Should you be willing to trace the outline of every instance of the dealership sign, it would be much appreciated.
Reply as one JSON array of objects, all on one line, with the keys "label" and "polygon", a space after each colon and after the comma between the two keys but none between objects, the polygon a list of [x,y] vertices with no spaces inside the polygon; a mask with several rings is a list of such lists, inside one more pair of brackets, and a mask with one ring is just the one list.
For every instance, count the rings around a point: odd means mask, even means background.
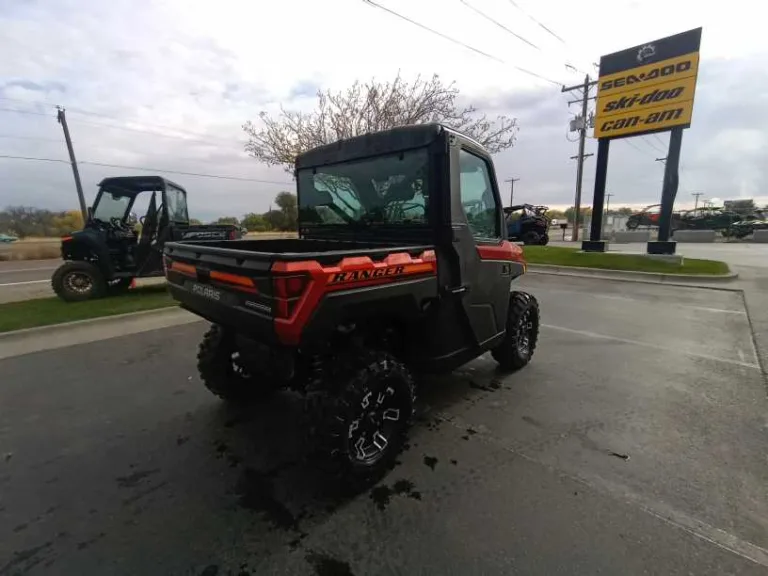
[{"label": "dealership sign", "polygon": [[675,127],[689,128],[691,122],[699,59],[699,52],[702,29],[699,28],[601,57],[594,131],[595,138],[614,138],[668,130]]}]

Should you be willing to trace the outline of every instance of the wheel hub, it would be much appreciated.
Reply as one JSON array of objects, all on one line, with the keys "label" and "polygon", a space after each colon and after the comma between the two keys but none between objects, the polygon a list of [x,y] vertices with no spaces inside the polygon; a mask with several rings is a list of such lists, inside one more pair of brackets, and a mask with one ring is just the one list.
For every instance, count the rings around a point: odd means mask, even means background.
[{"label": "wheel hub", "polygon": [[527,309],[522,315],[518,324],[516,336],[518,351],[523,356],[527,356],[530,349],[530,341],[533,329],[533,324],[530,309]]},{"label": "wheel hub", "polygon": [[350,445],[350,455],[357,461],[368,464],[375,462],[382,456],[388,445],[390,440],[401,425],[401,416],[403,411],[395,391],[391,386],[387,386],[382,392],[369,392],[365,395],[360,403],[358,417],[352,420],[348,428],[348,441]]},{"label": "wheel hub", "polygon": [[68,289],[79,294],[84,294],[92,290],[93,282],[88,274],[77,272],[72,272],[66,276],[64,282]]}]

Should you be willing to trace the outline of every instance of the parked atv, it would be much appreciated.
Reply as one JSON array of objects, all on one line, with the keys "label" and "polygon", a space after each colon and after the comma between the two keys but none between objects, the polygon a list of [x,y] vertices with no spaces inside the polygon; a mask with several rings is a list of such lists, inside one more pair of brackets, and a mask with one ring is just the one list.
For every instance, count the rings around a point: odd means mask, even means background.
[{"label": "parked atv", "polygon": [[737,213],[719,208],[699,208],[694,210],[685,211],[678,214],[677,225],[672,229],[689,230],[706,230],[727,231],[737,222],[743,218]]},{"label": "parked atv", "polygon": [[533,295],[512,289],[512,282],[526,271],[522,248],[508,241],[501,199],[490,153],[473,140],[438,124],[403,127],[349,139],[308,151],[296,158],[299,239],[169,242],[165,247],[165,263],[171,295],[186,309],[212,322],[197,355],[200,378],[212,393],[231,402],[267,397],[277,389],[288,388],[304,396],[308,416],[307,439],[315,454],[353,484],[375,481],[393,465],[407,438],[416,396],[414,374],[426,372],[446,373],[488,352],[504,370],[516,370],[528,365],[536,348],[539,330],[539,306]]},{"label": "parked atv", "polygon": [[[84,229],[62,238],[61,251],[64,262],[52,275],[52,288],[59,297],[66,301],[81,301],[104,296],[110,290],[124,289],[130,286],[134,278],[163,276],[162,251],[166,241],[197,238],[208,240],[241,238],[239,227],[227,225],[190,225],[187,209],[186,191],[179,185],[158,176],[115,177],[102,180],[93,205],[89,210]],[[151,194],[146,214],[138,221],[132,211],[138,195]]]},{"label": "parked atv", "polygon": [[549,242],[548,230],[549,232],[550,221],[546,214],[548,207],[544,206],[535,206],[528,204],[522,204],[504,208],[505,219],[507,228],[507,235],[510,240],[521,241],[528,245],[545,245]]}]

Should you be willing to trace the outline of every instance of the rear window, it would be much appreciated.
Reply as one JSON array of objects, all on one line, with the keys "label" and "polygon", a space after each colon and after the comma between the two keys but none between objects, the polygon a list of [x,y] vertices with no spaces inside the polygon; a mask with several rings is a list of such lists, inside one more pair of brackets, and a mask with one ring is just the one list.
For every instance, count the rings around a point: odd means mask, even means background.
[{"label": "rear window", "polygon": [[300,170],[298,176],[299,204],[299,225],[385,225],[423,226],[427,225],[429,206],[428,155],[426,148],[368,159]]}]

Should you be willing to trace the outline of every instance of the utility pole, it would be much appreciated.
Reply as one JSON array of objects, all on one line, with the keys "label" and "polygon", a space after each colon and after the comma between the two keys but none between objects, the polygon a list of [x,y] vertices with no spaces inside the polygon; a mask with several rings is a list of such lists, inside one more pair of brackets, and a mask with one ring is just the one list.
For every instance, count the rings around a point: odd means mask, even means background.
[{"label": "utility pole", "polygon": [[697,209],[698,205],[699,197],[703,195],[704,194],[700,192],[691,193],[693,194],[691,195],[695,197],[695,204],[694,211]]},{"label": "utility pole", "polygon": [[520,178],[509,178],[504,181],[510,183],[510,206],[512,206],[514,202],[513,203],[514,193],[514,184],[515,182],[520,180]]},{"label": "utility pole", "polygon": [[604,226],[607,221],[607,219],[609,215],[610,199],[614,194],[610,193],[606,193],[605,195],[606,201],[605,213],[605,217],[601,231],[601,238],[605,237],[604,230]]},{"label": "utility pole", "polygon": [[57,116],[57,120],[62,126],[69,155],[79,201],[83,222],[86,222],[88,218],[85,200],[74,151],[65,115],[65,108],[57,107],[58,111]]},{"label": "utility pole", "polygon": [[578,236],[580,216],[581,197],[583,174],[583,163],[586,156],[584,152],[588,121],[587,117],[588,107],[588,102],[590,99],[589,91],[590,87],[596,85],[596,81],[590,81],[589,75],[585,75],[584,83],[579,85],[568,87],[563,86],[561,92],[569,92],[575,90],[582,90],[582,95],[581,102],[582,106],[579,130],[580,134],[579,139],[579,151],[576,157],[578,161],[577,168],[577,175],[574,208],[574,227],[572,235],[572,241],[578,241]]}]

